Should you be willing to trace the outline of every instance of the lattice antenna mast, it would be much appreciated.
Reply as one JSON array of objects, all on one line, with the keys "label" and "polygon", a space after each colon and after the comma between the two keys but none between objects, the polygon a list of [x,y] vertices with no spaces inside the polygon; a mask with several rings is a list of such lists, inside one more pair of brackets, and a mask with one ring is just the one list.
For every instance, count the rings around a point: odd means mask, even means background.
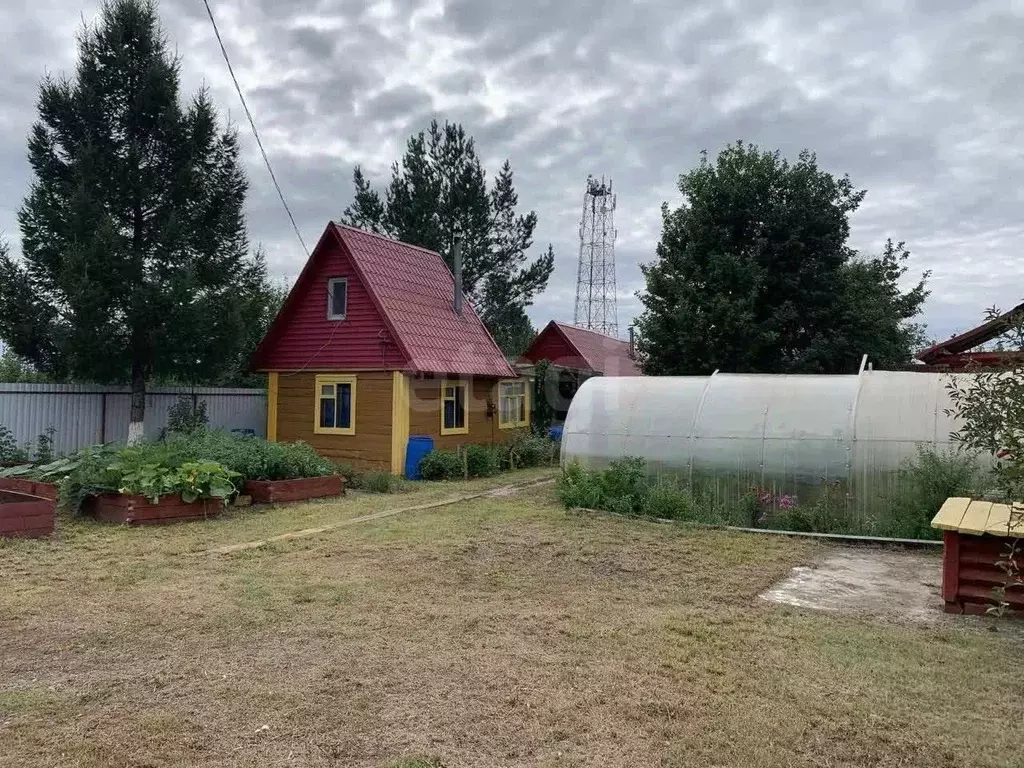
[{"label": "lattice antenna mast", "polygon": [[588,176],[580,228],[580,245],[574,323],[578,326],[594,330],[614,337],[618,336],[614,246],[617,232],[614,227],[614,213],[616,206],[616,198],[612,190],[612,181],[605,182],[604,176],[600,181]]}]

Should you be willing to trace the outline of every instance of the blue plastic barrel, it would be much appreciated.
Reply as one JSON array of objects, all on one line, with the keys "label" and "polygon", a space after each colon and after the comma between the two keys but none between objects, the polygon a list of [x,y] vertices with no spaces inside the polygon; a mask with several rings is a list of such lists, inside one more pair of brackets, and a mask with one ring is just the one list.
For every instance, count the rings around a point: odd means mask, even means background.
[{"label": "blue plastic barrel", "polygon": [[412,480],[417,480],[421,479],[419,465],[422,459],[434,449],[434,441],[432,437],[428,436],[411,436],[408,441],[405,469],[405,477]]},{"label": "blue plastic barrel", "polygon": [[555,425],[550,427],[549,434],[552,440],[557,441],[561,441],[563,432],[563,425]]}]

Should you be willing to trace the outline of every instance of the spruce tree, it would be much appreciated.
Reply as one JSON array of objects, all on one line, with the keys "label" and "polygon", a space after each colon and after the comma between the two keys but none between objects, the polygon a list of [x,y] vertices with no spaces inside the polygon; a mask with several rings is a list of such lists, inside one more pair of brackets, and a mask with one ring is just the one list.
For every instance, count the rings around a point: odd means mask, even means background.
[{"label": "spruce tree", "polygon": [[237,132],[220,127],[215,108],[204,90],[183,104],[179,90],[179,65],[160,26],[155,4],[147,0],[110,0],[103,5],[98,23],[84,28],[78,39],[79,60],[73,76],[43,78],[39,96],[39,118],[29,134],[29,161],[36,178],[19,213],[23,260],[0,256],[0,333],[14,351],[45,373],[103,382],[130,382],[132,391],[130,441],[141,436],[147,380],[215,380],[240,361],[248,329],[266,302],[266,269],[262,258],[250,258],[243,213],[247,182],[241,167]]},{"label": "spruce tree", "polygon": [[343,213],[342,222],[439,252],[451,268],[453,236],[457,222],[462,230],[463,278],[465,291],[501,348],[509,355],[519,354],[529,321],[524,310],[546,286],[554,267],[552,247],[532,261],[527,258],[537,223],[537,213],[517,214],[518,196],[514,187],[512,169],[507,159],[488,188],[486,174],[476,153],[474,142],[461,125],[432,122],[428,131],[410,137],[402,161],[393,165],[391,181],[383,197],[368,183],[359,167],[354,170],[355,200]]}]

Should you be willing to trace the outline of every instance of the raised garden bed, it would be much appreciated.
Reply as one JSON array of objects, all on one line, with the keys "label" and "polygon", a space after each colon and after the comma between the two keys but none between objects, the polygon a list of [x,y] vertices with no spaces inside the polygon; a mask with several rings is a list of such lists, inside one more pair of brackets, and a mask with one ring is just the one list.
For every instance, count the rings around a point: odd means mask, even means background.
[{"label": "raised garden bed", "polygon": [[56,501],[31,494],[7,490],[0,490],[0,537],[23,538],[40,538],[52,535],[54,528]]},{"label": "raised garden bed", "polygon": [[83,501],[83,510],[99,521],[136,525],[154,525],[205,519],[219,515],[224,507],[221,499],[201,499],[191,503],[184,502],[179,494],[175,494],[162,497],[155,504],[145,497],[136,495],[112,494],[105,494],[91,497]]},{"label": "raised garden bed", "polygon": [[341,495],[345,492],[343,476],[338,475],[273,481],[259,480],[248,480],[245,485],[245,493],[251,496],[253,503],[263,503],[286,502]]},{"label": "raised garden bed", "polygon": [[55,501],[58,499],[58,488],[55,484],[40,482],[25,478],[15,477],[0,477],[0,490],[32,495]]}]

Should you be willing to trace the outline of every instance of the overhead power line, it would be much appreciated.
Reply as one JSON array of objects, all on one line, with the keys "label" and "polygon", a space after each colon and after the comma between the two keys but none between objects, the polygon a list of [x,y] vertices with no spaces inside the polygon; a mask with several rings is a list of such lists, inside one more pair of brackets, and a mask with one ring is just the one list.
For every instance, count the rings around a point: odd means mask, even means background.
[{"label": "overhead power line", "polygon": [[309,257],[309,251],[303,239],[294,217],[286,201],[281,187],[274,173],[267,153],[260,138],[255,122],[235,74],[210,5],[209,0],[203,0],[217,40],[232,80],[268,171],[297,237],[305,253]]}]

